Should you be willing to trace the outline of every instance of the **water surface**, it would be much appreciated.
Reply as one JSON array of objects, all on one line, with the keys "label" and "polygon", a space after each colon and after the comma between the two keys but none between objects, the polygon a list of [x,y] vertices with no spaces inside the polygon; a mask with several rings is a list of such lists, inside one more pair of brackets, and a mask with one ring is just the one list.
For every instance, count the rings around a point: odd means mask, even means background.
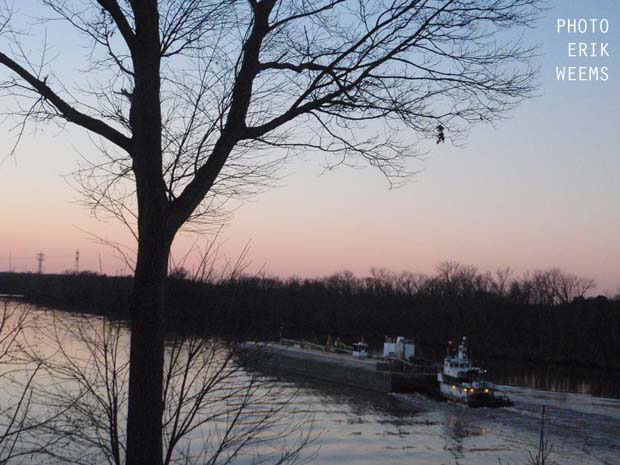
[{"label": "water surface", "polygon": [[[620,391],[617,374],[596,370],[570,370],[536,366],[503,364],[492,369],[502,388],[515,403],[514,407],[498,409],[473,409],[454,403],[437,401],[421,395],[382,395],[330,384],[311,382],[297,378],[277,378],[261,375],[261,381],[276,388],[280,400],[291,399],[268,442],[256,446],[256,450],[275,449],[286,446],[277,432],[287,430],[287,425],[312,417],[315,440],[302,454],[311,464],[400,465],[497,465],[499,459],[505,464],[527,464],[529,451],[534,451],[539,439],[541,406],[546,406],[546,436],[552,447],[551,459],[560,465],[620,465]],[[61,356],[53,344],[59,344],[86,364],[93,353],[88,343],[104,329],[105,321],[99,317],[83,317],[56,311],[36,311],[28,335],[30,348],[37,347],[52,358]],[[211,438],[221,434],[226,423],[221,419],[197,431],[191,446],[192,450],[198,450],[207,431]],[[126,361],[128,334],[126,328],[121,328],[118,339],[120,361]],[[237,457],[232,463],[252,464],[252,450]],[[75,450],[72,455],[88,457],[96,464],[97,452],[91,449],[86,452]],[[6,378],[0,378],[3,390],[0,400],[6,401],[10,387]],[[60,382],[47,374],[38,380],[49,387]],[[83,443],[68,442],[62,447],[69,448],[83,447]],[[22,463],[41,463],[25,458]],[[308,431],[307,423],[300,429]],[[290,436],[285,444],[292,444]]]}]

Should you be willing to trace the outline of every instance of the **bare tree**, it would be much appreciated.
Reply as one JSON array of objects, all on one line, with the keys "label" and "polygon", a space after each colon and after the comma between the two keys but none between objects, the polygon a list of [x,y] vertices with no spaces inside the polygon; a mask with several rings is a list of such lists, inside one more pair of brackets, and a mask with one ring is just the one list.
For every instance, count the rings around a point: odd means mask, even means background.
[{"label": "bare tree", "polygon": [[571,273],[565,272],[557,268],[554,268],[547,271],[552,288],[555,295],[556,303],[563,304],[571,303],[576,297],[582,297],[589,291],[595,288],[594,280],[590,278],[582,278]]},{"label": "bare tree", "polygon": [[28,121],[55,121],[77,125],[92,134],[102,153],[93,187],[85,192],[96,206],[120,213],[136,226],[137,254],[131,310],[131,341],[126,456],[128,465],[163,464],[162,422],[164,378],[164,285],[172,240],[183,225],[213,211],[219,200],[269,181],[284,155],[298,151],[320,151],[331,157],[329,167],[362,161],[376,167],[394,183],[408,178],[407,159],[416,155],[415,137],[458,141],[471,123],[495,120],[531,93],[535,71],[527,63],[533,51],[520,43],[514,30],[532,24],[540,0],[416,0],[361,2],[357,0],[284,1],[270,0],[40,0],[56,16],[64,20],[91,44],[83,88],[66,89],[69,83],[58,80],[45,56],[34,59],[7,7],[0,22],[2,41],[0,63],[11,75],[0,84],[3,93],[19,98],[11,113],[19,118],[16,126],[18,142]]},{"label": "bare tree", "polygon": [[397,280],[397,287],[400,293],[410,297],[414,295],[420,291],[426,284],[429,278],[425,275],[421,273],[415,273],[407,271],[401,271],[396,278]]},{"label": "bare tree", "polygon": [[[7,375],[11,373],[10,365],[12,352],[14,351],[17,340],[23,329],[26,317],[25,313],[17,312],[9,307],[9,302],[3,298],[0,302],[0,377],[5,382]],[[27,389],[23,390],[15,408],[8,406],[0,406],[1,423],[0,426],[0,463],[3,464],[13,457],[15,445],[24,424],[24,410],[28,410],[29,398],[29,394]]]},{"label": "bare tree", "polygon": [[527,275],[523,278],[522,288],[530,290],[530,303],[542,305],[550,305],[567,304],[572,302],[577,297],[583,296],[589,291],[595,288],[595,283],[593,279],[579,277],[571,273],[565,272],[557,268],[553,268],[545,270],[538,270],[532,273],[531,277]]},{"label": "bare tree", "polygon": [[484,277],[480,275],[476,267],[451,261],[444,261],[437,266],[437,279],[444,293],[452,298],[457,297],[471,296],[473,293],[481,288]]},{"label": "bare tree", "polygon": [[491,287],[496,294],[500,297],[505,297],[509,290],[513,281],[511,277],[513,273],[510,267],[504,268],[498,268],[495,273],[495,277],[490,277],[489,281]]},{"label": "bare tree", "polygon": [[[552,446],[545,437],[545,404],[542,407],[540,432],[539,437],[538,446],[535,452],[528,451],[529,457],[528,461],[526,465],[557,465],[556,461],[552,461],[550,458],[553,447]],[[498,459],[499,465],[503,465],[502,459]]]},{"label": "bare tree", "polygon": [[[236,362],[234,348],[224,341],[176,333],[166,338],[164,382],[164,410],[162,428],[165,464],[229,464],[249,455],[254,463],[286,464],[303,463],[302,452],[313,437],[312,420],[306,413],[296,411],[291,401],[296,392],[243,370]],[[33,405],[54,411],[53,420],[38,426],[32,445],[42,442],[46,447],[31,447],[35,454],[46,462],[83,464],[94,463],[123,464],[125,452],[129,365],[128,331],[123,323],[102,318],[57,316],[55,312],[50,312],[40,321],[36,341],[25,350],[26,359],[40,368],[39,380],[33,384]]]},{"label": "bare tree", "polygon": [[[44,425],[47,420],[36,422],[31,421],[30,416],[33,380],[39,370],[38,364],[33,365],[31,370],[24,369],[18,361],[24,332],[30,323],[29,313],[27,307],[9,299],[0,296],[0,380],[3,386],[3,403],[0,407],[0,464],[5,464],[10,461],[33,452],[31,448],[23,447],[20,443],[24,436],[33,429]],[[4,401],[9,401],[5,406]]]}]

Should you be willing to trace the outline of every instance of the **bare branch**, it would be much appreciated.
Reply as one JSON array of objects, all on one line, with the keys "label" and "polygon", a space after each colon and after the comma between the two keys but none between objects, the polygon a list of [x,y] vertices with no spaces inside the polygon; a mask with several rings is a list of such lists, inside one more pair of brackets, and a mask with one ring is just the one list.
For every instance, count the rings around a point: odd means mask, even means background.
[{"label": "bare branch", "polygon": [[130,139],[115,129],[111,127],[102,121],[80,112],[70,105],[53,91],[47,84],[47,78],[40,79],[32,74],[27,70],[5,54],[0,51],[0,63],[13,71],[23,79],[44,99],[52,104],[57,110],[61,117],[72,123],[98,134],[123,149],[129,151],[130,143]]}]

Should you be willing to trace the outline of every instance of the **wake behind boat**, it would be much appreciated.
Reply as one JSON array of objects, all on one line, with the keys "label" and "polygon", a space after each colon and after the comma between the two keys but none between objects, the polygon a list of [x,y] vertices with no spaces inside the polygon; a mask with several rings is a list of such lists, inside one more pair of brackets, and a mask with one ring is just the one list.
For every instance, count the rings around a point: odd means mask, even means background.
[{"label": "wake behind boat", "polygon": [[513,405],[512,401],[506,396],[499,393],[494,384],[486,380],[486,370],[474,366],[467,353],[467,338],[463,337],[457,349],[456,353],[452,353],[449,346],[447,356],[444,360],[443,368],[437,375],[441,395],[449,400],[460,402],[472,407],[504,407]]}]

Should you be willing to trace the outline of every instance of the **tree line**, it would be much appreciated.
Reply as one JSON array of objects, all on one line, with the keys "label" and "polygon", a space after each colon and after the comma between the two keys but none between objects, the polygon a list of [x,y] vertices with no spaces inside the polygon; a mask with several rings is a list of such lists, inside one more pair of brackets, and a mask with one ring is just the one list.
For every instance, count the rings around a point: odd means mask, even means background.
[{"label": "tree line", "polygon": [[[329,334],[350,342],[363,337],[373,344],[380,344],[387,333],[414,337],[426,358],[433,360],[440,358],[447,342],[465,335],[470,339],[475,357],[620,367],[620,296],[593,296],[594,281],[554,268],[529,272],[519,277],[506,268],[493,273],[480,271],[475,267],[444,261],[431,276],[408,272],[395,273],[382,269],[372,269],[368,277],[358,277],[347,271],[322,278],[282,278],[263,276],[237,276],[233,278],[192,279],[184,269],[173,270],[169,278],[168,323],[169,330],[191,330],[239,339],[255,338],[272,339],[281,336],[302,337],[324,342]],[[131,288],[131,278],[101,276],[91,273],[55,275],[0,273],[0,292],[20,293],[35,302],[83,311],[91,311],[127,318],[126,310]]]}]

